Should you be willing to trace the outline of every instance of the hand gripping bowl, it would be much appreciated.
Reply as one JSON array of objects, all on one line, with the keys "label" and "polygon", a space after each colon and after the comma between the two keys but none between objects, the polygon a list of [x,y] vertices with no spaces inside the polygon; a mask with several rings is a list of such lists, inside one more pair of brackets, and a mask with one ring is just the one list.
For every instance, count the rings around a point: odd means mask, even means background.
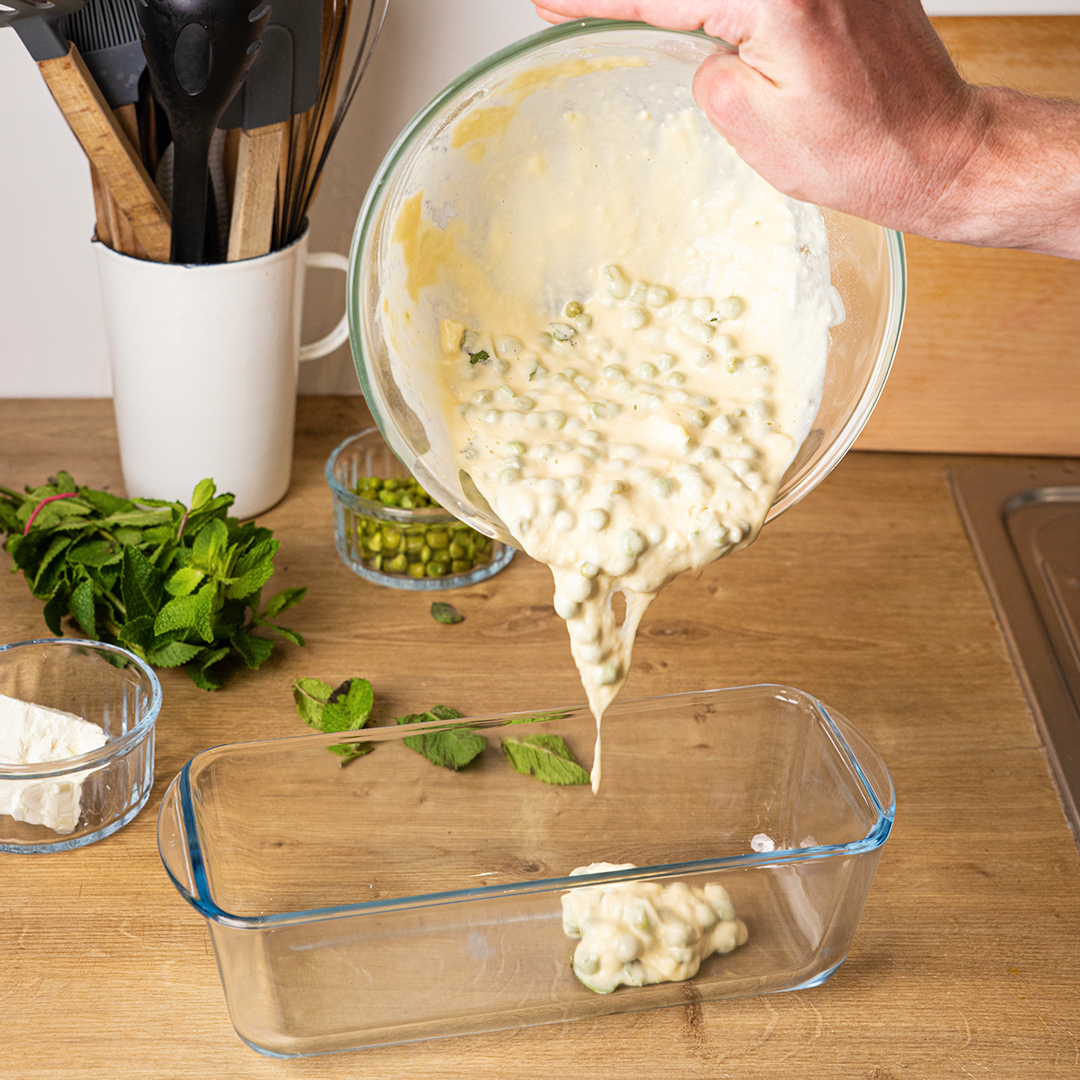
[{"label": "hand gripping bowl", "polygon": [[[431,379],[413,374],[388,345],[380,313],[387,292],[394,256],[394,227],[402,208],[421,188],[451,147],[455,122],[467,112],[489,107],[492,114],[505,107],[507,85],[529,68],[614,54],[640,64],[654,79],[647,92],[661,95],[653,106],[660,110],[669,95],[672,109],[687,107],[693,73],[704,58],[725,46],[699,33],[656,30],[641,24],[586,19],[544,31],[495,54],[459,77],[414,118],[391,149],[375,178],[359,216],[350,257],[349,316],[352,347],[360,381],[373,416],[394,453],[441,505],[481,532],[510,544],[513,538],[459,466],[451,448],[440,392]],[[824,211],[832,283],[842,299],[846,318],[831,330],[826,376],[816,420],[783,479],[769,514],[770,520],[800,500],[829,473],[855,441],[882,392],[897,347],[905,303],[905,263],[900,234],[828,209]],[[573,108],[573,79],[557,79],[537,94],[566,96],[566,108]],[[453,218],[457,206],[445,205],[440,212]]]},{"label": "hand gripping bowl", "polygon": [[[892,781],[878,754],[850,722],[805,692],[782,686],[754,686],[614,702],[607,714],[604,788],[594,797],[588,783],[556,787],[513,770],[505,744],[558,734],[580,761],[587,761],[596,731],[588,708],[575,708],[373,728],[211,748],[193,757],[163,797],[158,824],[159,852],[175,887],[208,925],[230,1015],[239,1036],[253,1048],[272,1056],[297,1056],[818,986],[840,968],[850,948],[895,812]],[[578,980],[570,965],[579,944],[564,925],[563,897],[582,886],[612,886],[629,880],[725,892],[748,933],[743,945],[707,958],[690,981],[621,987],[598,994]],[[487,744],[459,773],[431,763],[409,744],[449,727]],[[365,742],[371,750],[344,767],[328,745]],[[638,867],[569,877],[572,870],[602,861]]]}]

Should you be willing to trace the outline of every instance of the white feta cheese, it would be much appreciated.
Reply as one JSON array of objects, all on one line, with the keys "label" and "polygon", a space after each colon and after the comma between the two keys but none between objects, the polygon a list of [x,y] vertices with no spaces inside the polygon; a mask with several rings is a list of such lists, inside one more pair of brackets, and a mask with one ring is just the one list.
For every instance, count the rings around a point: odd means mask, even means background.
[{"label": "white feta cheese", "polygon": [[[38,764],[61,761],[89,752],[104,745],[107,739],[102,728],[73,714],[41,706],[0,694],[0,764]],[[73,832],[80,814],[83,783],[92,769],[52,779],[0,779],[0,814],[31,824],[41,824],[61,834]]]}]

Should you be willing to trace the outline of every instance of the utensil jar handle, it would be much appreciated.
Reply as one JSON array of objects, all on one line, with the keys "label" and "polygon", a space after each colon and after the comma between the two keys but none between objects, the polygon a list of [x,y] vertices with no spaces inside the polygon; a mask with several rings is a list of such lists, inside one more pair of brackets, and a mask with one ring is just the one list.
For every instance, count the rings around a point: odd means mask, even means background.
[{"label": "utensil jar handle", "polygon": [[[346,311],[331,332],[314,342],[301,346],[298,360],[302,361],[324,357],[349,339],[348,315]],[[340,270],[347,273],[349,264],[346,256],[335,252],[316,252],[307,254],[306,263],[307,268],[326,268]]]}]

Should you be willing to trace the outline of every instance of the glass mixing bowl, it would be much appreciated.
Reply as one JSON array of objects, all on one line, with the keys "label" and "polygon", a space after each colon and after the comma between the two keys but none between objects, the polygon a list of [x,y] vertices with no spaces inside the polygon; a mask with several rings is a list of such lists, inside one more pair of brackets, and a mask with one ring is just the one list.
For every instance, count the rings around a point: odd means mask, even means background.
[{"label": "glass mixing bowl", "polygon": [[[504,99],[508,81],[528,68],[609,53],[643,59],[673,82],[689,88],[694,71],[708,55],[726,46],[698,32],[662,31],[637,23],[585,19],[540,32],[484,60],[451,83],[412,120],[391,149],[375,177],[359,216],[351,251],[348,292],[351,343],[362,388],[376,423],[396,455],[439,503],[479,531],[509,544],[513,539],[451,453],[439,388],[409,376],[387,345],[380,317],[395,222],[405,201],[419,191],[418,174],[449,148],[453,123],[466,112]],[[767,520],[771,520],[805,496],[834,468],[864,427],[882,391],[897,348],[905,304],[905,263],[902,237],[898,233],[834,211],[822,209],[828,237],[832,283],[843,301],[846,318],[831,330],[825,382],[815,422],[783,478]],[[562,93],[558,79],[542,93]]]}]

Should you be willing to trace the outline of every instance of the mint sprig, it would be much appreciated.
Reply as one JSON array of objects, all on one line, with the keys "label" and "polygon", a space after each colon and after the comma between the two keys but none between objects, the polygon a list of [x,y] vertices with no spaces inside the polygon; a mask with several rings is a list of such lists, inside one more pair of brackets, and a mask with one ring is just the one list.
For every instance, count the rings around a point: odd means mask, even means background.
[{"label": "mint sprig", "polygon": [[273,559],[280,545],[269,530],[227,515],[235,496],[217,493],[214,481],[206,478],[196,486],[190,505],[153,499],[128,499],[76,484],[71,475],[62,471],[45,485],[19,493],[0,486],[0,531],[8,533],[4,546],[36,598],[44,601],[43,618],[52,634],[63,637],[63,620],[70,619],[84,636],[125,647],[156,668],[183,667],[196,685],[207,690],[220,689],[226,664],[239,661],[256,670],[273,654],[274,640],[257,631],[264,630],[302,646],[303,636],[275,621],[305,595],[305,588],[286,589],[262,603],[261,591],[274,572]]},{"label": "mint sprig", "polygon": [[502,749],[515,770],[524,775],[531,775],[548,784],[562,786],[585,784],[590,782],[589,773],[578,764],[567,744],[560,736],[552,734],[541,734],[520,738],[505,736],[501,739]]},{"label": "mint sprig", "polygon": [[[335,688],[316,678],[303,678],[293,682],[293,696],[299,712],[304,721],[317,730],[330,733],[363,729],[370,718],[374,702],[371,683],[361,678],[348,679]],[[336,744],[327,748],[342,759],[342,765],[370,753],[373,748],[372,744]]]},{"label": "mint sprig", "polygon": [[[483,752],[487,745],[487,739],[466,727],[456,727],[445,730],[404,737],[402,741],[406,746],[425,757],[434,764],[456,771],[460,770]],[[463,714],[452,708],[437,704],[428,712],[403,716],[395,721],[399,724],[410,724],[463,718]]]}]

